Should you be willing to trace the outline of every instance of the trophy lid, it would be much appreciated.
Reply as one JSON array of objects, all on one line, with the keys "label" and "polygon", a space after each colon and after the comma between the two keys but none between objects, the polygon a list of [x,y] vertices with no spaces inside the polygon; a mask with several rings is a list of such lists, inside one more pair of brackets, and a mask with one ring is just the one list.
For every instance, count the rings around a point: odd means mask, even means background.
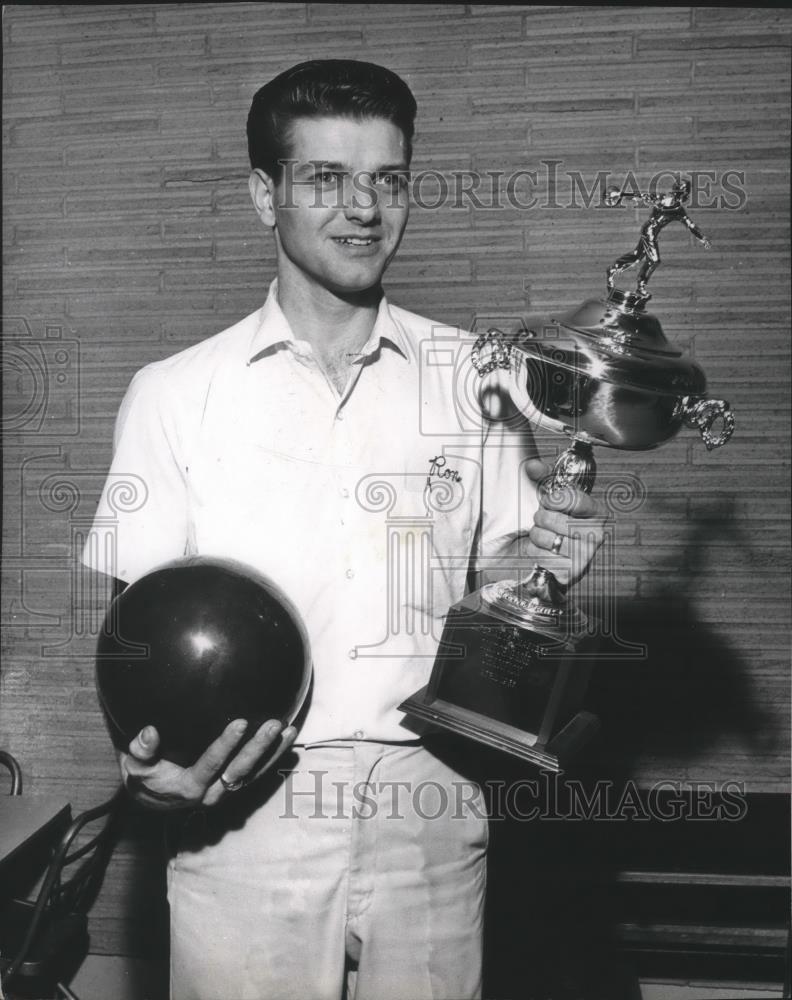
[{"label": "trophy lid", "polygon": [[702,369],[687,355],[668,341],[658,318],[643,309],[648,297],[614,288],[604,299],[590,299],[543,327],[544,335],[540,336],[535,329],[521,331],[515,346],[538,360],[580,376],[643,392],[678,397],[706,392],[706,380]]},{"label": "trophy lid", "polygon": [[601,349],[620,354],[639,352],[680,358],[683,352],[669,343],[656,316],[644,312],[646,298],[614,288],[605,299],[590,299],[553,322],[594,340]]}]

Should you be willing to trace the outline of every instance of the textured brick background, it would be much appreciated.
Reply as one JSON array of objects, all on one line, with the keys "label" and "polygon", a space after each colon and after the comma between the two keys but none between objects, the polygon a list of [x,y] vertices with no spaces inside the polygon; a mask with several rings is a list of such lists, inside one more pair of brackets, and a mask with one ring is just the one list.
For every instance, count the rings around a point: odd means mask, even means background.
[{"label": "textured brick background", "polygon": [[[75,567],[75,546],[88,525],[109,460],[112,421],[135,369],[219,330],[258,307],[273,271],[273,252],[248,202],[244,125],[250,98],[261,83],[296,61],[321,55],[381,61],[406,77],[420,104],[414,170],[542,171],[542,160],[559,160],[558,207],[415,210],[404,246],[386,281],[393,301],[443,322],[468,325],[476,315],[534,314],[561,310],[602,291],[605,265],[633,245],[644,212],[570,206],[568,171],[580,171],[588,188],[601,169],[620,179],[631,169],[644,186],[658,170],[744,171],[746,200],[738,207],[689,210],[715,246],[708,254],[678,227],[665,231],[652,304],[671,339],[692,352],[707,370],[711,392],[732,401],[738,429],[728,448],[708,454],[690,431],[656,453],[600,454],[601,488],[623,473],[641,477],[648,499],[618,519],[612,553],[623,637],[649,643],[649,662],[617,666],[603,684],[617,706],[600,753],[646,783],[660,778],[743,779],[753,791],[788,788],[788,554],[789,326],[788,255],[789,13],[783,9],[208,3],[178,5],[6,6],[4,24],[5,456],[1,742],[21,758],[31,791],[68,792],[79,809],[113,788],[117,771],[94,699],[91,656],[102,599]],[[95,950],[147,951],[154,937],[141,905],[152,887],[152,831],[143,817],[118,853],[92,921]],[[125,919],[117,918],[121,896],[132,900]]]}]

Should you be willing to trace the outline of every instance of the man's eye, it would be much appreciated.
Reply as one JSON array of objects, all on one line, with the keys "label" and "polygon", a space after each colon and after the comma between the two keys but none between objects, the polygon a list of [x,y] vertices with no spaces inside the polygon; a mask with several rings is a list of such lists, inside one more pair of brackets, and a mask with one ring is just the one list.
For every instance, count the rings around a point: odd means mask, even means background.
[{"label": "man's eye", "polygon": [[335,186],[341,183],[341,176],[333,171],[327,170],[316,172],[315,177],[315,183],[325,186]]},{"label": "man's eye", "polygon": [[407,185],[407,174],[399,172],[389,172],[385,171],[376,175],[376,182],[377,184],[390,189],[404,189]]}]

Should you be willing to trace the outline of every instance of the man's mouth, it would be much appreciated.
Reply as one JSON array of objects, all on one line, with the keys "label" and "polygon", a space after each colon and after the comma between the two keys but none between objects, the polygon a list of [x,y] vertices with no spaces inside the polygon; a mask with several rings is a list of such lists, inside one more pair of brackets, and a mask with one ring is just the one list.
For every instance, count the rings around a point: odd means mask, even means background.
[{"label": "man's mouth", "polygon": [[341,237],[333,237],[334,241],[343,245],[363,247],[369,246],[376,242],[375,237],[361,237],[343,236]]}]

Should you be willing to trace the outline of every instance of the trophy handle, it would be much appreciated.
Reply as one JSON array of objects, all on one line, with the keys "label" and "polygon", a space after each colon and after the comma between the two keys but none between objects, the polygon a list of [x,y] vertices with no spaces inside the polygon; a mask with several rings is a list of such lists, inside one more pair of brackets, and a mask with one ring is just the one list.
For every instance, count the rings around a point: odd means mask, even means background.
[{"label": "trophy handle", "polygon": [[[512,347],[506,340],[503,333],[495,328],[490,328],[486,333],[479,335],[471,350],[471,362],[480,378],[500,368],[501,369],[509,370],[511,366]],[[485,360],[482,356],[487,348],[491,348]]]},{"label": "trophy handle", "polygon": [[[723,400],[710,399],[694,396],[685,396],[678,404],[678,413],[688,427],[699,429],[703,441],[708,451],[723,445],[731,438],[735,424],[735,418],[728,402]],[[718,419],[722,420],[722,427],[719,434],[714,434],[711,427]]]}]

